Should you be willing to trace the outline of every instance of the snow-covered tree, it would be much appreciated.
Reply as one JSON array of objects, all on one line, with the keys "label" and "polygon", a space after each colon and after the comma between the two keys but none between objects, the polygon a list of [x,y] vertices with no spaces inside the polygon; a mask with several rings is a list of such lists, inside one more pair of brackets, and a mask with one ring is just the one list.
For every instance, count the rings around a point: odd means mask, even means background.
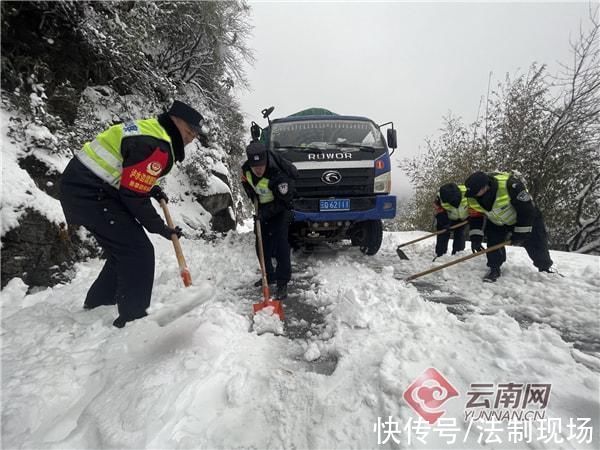
[{"label": "snow-covered tree", "polygon": [[[68,158],[97,133],[116,122],[153,116],[163,111],[175,99],[183,100],[193,105],[203,113],[209,136],[179,165],[180,185],[188,187],[182,194],[198,202],[211,219],[191,221],[197,235],[231,229],[244,214],[237,175],[244,150],[244,125],[240,106],[233,94],[233,86],[246,86],[244,63],[252,60],[252,55],[246,44],[250,28],[247,21],[249,8],[244,0],[219,2],[171,1],[38,1],[1,2],[1,81],[3,109],[9,111],[7,127],[10,143],[19,149],[14,156],[19,167],[27,172],[32,184],[56,200],[58,196],[58,180]],[[12,228],[3,230],[2,275],[3,282],[15,276],[25,277],[23,266],[28,268],[26,282],[36,285],[51,285],[57,281],[50,274],[32,279],[31,274],[47,273],[48,267],[64,267],[80,257],[67,249],[61,252],[26,247],[23,242],[52,243],[65,234],[54,218],[49,221],[43,204],[13,204],[9,207],[15,212]],[[9,260],[22,261],[20,265],[10,270]],[[36,236],[24,236],[20,231],[25,228]],[[35,258],[39,252],[49,258]]]},{"label": "snow-covered tree", "polygon": [[575,217],[576,221],[576,231],[568,241],[568,250],[583,253],[600,254],[600,172],[598,172],[583,189],[577,197],[577,209]]},{"label": "snow-covered tree", "polygon": [[593,15],[589,31],[581,34],[577,42],[572,44],[573,62],[569,65],[563,65],[560,75],[550,77],[545,66],[533,63],[528,72],[512,78],[508,76],[486,98],[485,113],[472,124],[466,126],[459,117],[446,116],[438,139],[426,141],[427,149],[425,155],[403,162],[402,167],[408,174],[415,188],[417,209],[415,219],[418,227],[429,227],[431,220],[431,202],[437,188],[448,181],[462,182],[472,171],[509,171],[519,175],[544,214],[554,248],[565,248],[568,240],[582,227],[576,215],[580,192],[585,191],[590,179],[600,170],[600,69],[599,24]]}]

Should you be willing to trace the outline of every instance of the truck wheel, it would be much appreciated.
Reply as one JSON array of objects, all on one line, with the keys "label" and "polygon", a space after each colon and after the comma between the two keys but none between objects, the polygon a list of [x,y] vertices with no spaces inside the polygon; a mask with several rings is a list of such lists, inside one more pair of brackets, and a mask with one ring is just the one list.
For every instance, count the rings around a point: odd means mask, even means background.
[{"label": "truck wheel", "polygon": [[360,249],[364,254],[369,255],[373,255],[377,253],[380,248],[382,242],[383,232],[382,220],[371,220],[363,223],[364,239]]}]

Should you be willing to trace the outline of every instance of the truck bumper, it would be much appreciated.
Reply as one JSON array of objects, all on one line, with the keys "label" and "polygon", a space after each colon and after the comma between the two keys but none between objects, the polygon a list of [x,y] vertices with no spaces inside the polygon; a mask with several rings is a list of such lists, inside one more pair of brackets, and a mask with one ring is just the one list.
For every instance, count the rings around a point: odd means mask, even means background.
[{"label": "truck bumper", "polygon": [[336,221],[351,221],[356,222],[369,220],[392,219],[396,216],[396,196],[390,195],[375,196],[375,206],[371,209],[355,211],[335,211],[307,212],[294,210],[294,222],[302,222],[306,221],[313,222]]}]

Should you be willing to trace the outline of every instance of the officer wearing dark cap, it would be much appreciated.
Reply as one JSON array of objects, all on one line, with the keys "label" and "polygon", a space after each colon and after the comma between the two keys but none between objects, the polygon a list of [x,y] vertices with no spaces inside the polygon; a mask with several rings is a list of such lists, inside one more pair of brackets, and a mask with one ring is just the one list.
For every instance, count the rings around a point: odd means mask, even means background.
[{"label": "officer wearing dark cap", "polygon": [[174,235],[181,237],[181,229],[168,227],[152,205],[150,198],[169,200],[156,183],[171,170],[175,162],[182,162],[185,157],[185,146],[200,135],[203,117],[191,105],[175,100],[168,111],[154,118],[130,121],[112,126],[85,144],[69,163],[62,176],[60,188],[60,200],[67,222],[74,225],[82,225],[89,230],[103,249],[107,259],[98,277],[89,290],[83,308],[92,309],[102,305],[117,305],[119,315],[112,324],[120,329],[128,322],[145,316],[151,300],[154,272],[154,249],[144,230],[160,235],[167,239]]},{"label": "officer wearing dark cap", "polygon": [[[276,284],[276,299],[285,299],[287,295],[287,289],[291,276],[290,246],[288,240],[288,232],[291,215],[294,186],[294,180],[284,168],[286,162],[281,160],[279,156],[267,150],[262,142],[255,141],[249,144],[246,150],[247,160],[242,167],[242,185],[249,198],[253,201],[257,199],[259,204],[257,218],[261,223],[262,238],[264,249],[265,267],[269,284]],[[273,267],[272,258],[276,259],[276,267]],[[260,286],[260,280],[255,285]]]},{"label": "officer wearing dark cap", "polygon": [[[554,272],[551,267],[553,263],[549,255],[547,234],[542,215],[522,182],[510,173],[493,173],[475,172],[467,178],[465,182],[469,211],[470,236],[472,251],[477,252],[483,249],[482,243],[485,235],[489,247],[510,239],[512,245],[523,246],[531,259],[540,272]],[[495,251],[487,253],[487,264],[490,269],[483,281],[495,282],[501,275],[500,267],[506,259],[506,250],[502,248]]]},{"label": "officer wearing dark cap", "polygon": [[[464,221],[468,218],[468,210],[467,199],[465,195],[466,187],[455,183],[447,183],[440,187],[434,203],[436,226],[437,231],[445,230],[448,231],[437,235],[436,250],[436,258],[446,254],[450,235],[450,228]],[[465,225],[453,229],[453,244],[452,253],[453,255],[465,248]]]}]

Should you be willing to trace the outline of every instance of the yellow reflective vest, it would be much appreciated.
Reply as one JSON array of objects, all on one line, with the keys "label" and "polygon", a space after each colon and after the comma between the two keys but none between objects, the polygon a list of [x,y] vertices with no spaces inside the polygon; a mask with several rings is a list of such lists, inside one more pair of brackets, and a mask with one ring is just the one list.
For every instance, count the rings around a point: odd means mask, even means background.
[{"label": "yellow reflective vest", "polygon": [[275,197],[273,193],[269,188],[269,179],[264,177],[260,179],[258,183],[254,184],[253,179],[253,175],[251,170],[247,170],[245,174],[247,181],[256,193],[260,204],[265,204],[273,201]]},{"label": "yellow reflective vest", "polygon": [[507,188],[507,182],[511,174],[509,173],[499,173],[492,176],[498,181],[498,187],[495,200],[491,210],[489,211],[481,206],[475,197],[468,197],[468,207],[483,214],[493,223],[500,226],[505,225],[514,225],[517,220],[517,214],[516,210],[511,203],[511,200]]},{"label": "yellow reflective vest", "polygon": [[458,208],[454,207],[450,203],[442,202],[440,193],[438,191],[438,198],[440,199],[440,203],[442,207],[447,213],[449,220],[465,220],[468,216],[468,208],[469,208],[467,199],[465,195],[466,191],[466,186],[458,184],[458,187],[461,193],[461,201]]},{"label": "yellow reflective vest", "polygon": [[100,178],[114,187],[118,189],[121,180],[123,159],[121,152],[121,143],[124,138],[139,136],[150,136],[165,141],[169,144],[171,154],[174,161],[174,157],[171,138],[166,131],[155,118],[127,122],[112,126],[98,135],[93,141],[85,143],[83,147],[76,155],[79,160],[89,169]]}]

